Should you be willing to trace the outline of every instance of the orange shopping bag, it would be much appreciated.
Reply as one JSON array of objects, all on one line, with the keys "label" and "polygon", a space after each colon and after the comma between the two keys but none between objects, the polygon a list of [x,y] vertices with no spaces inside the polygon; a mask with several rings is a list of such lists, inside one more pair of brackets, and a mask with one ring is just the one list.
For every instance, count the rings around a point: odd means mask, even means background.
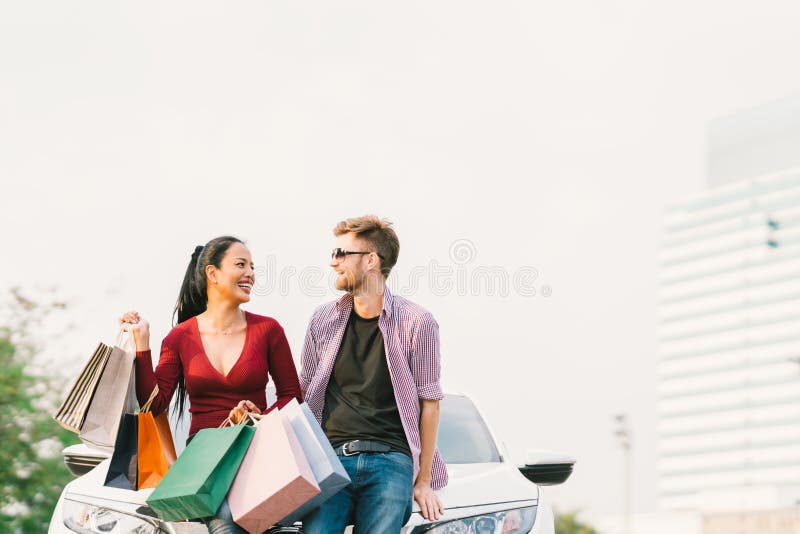
[{"label": "orange shopping bag", "polygon": [[[165,453],[165,448],[154,418],[149,408],[158,391],[156,386],[147,403],[141,409],[138,415],[138,463],[137,467],[138,489],[153,488],[158,484],[166,473],[169,467]],[[169,443],[174,451],[170,435]]]},{"label": "orange shopping bag", "polygon": [[171,466],[176,460],[177,456],[168,420],[167,411],[165,411],[156,416],[154,416],[155,422],[168,465]]}]

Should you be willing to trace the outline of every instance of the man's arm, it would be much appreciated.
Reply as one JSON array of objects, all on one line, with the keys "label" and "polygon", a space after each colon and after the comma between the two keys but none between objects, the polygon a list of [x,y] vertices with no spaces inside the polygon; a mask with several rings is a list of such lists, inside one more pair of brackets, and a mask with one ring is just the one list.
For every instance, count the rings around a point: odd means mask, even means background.
[{"label": "man's arm", "polygon": [[421,451],[419,460],[420,470],[414,485],[413,496],[419,505],[424,518],[430,520],[438,520],[443,513],[443,505],[431,487],[431,477],[434,453],[436,447],[439,417],[439,400],[421,399],[420,435],[421,443]]},{"label": "man's arm", "polygon": [[314,321],[316,312],[309,322],[304,343],[301,354],[301,368],[299,376],[300,384],[303,396],[305,397],[315,373],[319,360],[317,345],[313,331]]},{"label": "man's arm", "polygon": [[421,454],[419,460],[420,470],[414,485],[414,498],[419,505],[423,518],[437,520],[443,512],[443,506],[431,487],[433,459],[436,447],[439,418],[439,402],[443,397],[440,381],[439,327],[432,315],[427,314],[421,318],[412,341],[411,369],[421,406],[420,427]]}]

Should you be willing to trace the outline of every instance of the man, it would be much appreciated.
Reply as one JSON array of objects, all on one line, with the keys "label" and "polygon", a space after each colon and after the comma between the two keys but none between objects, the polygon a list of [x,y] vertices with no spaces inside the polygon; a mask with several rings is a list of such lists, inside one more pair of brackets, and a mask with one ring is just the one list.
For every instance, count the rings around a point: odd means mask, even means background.
[{"label": "man", "polygon": [[370,534],[398,533],[410,516],[413,496],[426,519],[438,519],[443,512],[442,504],[434,492],[447,484],[447,471],[436,446],[439,415],[439,401],[443,396],[439,382],[440,368],[438,325],[430,312],[404,298],[392,295],[386,285],[386,279],[398,258],[399,240],[389,221],[372,215],[344,220],[334,228],[336,243],[330,264],[337,274],[336,288],[347,292],[340,299],[319,307],[311,318],[303,349],[300,381],[305,399],[322,426],[352,480],[351,484],[302,520],[305,534],[339,534],[351,523],[357,533]]}]

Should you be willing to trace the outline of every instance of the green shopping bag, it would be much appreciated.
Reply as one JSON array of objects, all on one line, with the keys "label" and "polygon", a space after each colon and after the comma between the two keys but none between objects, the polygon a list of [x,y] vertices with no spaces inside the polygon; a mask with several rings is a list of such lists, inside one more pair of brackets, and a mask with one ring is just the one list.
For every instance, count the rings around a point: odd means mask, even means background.
[{"label": "green shopping bag", "polygon": [[171,467],[147,500],[147,504],[165,521],[202,518],[215,515],[230,488],[254,434],[256,428],[243,424],[228,427],[203,429],[197,433]]}]

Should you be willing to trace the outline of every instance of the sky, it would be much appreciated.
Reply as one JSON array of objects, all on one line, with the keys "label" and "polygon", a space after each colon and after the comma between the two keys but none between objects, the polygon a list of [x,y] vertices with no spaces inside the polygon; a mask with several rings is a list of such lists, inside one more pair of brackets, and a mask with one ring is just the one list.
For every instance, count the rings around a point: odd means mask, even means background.
[{"label": "sky", "polygon": [[[657,264],[665,207],[705,188],[705,133],[709,120],[798,92],[799,11],[794,2],[567,0],[563,2],[172,2],[5,2],[0,5],[0,219],[5,260],[0,267],[0,289],[18,286],[34,294],[50,287],[70,302],[65,338],[42,354],[58,373],[69,375],[100,339],[113,340],[118,314],[136,308],[151,321],[155,346],[168,330],[179,285],[193,248],[220,234],[233,234],[248,241],[260,276],[249,310],[277,318],[285,328],[297,360],[308,319],[316,306],[337,296],[326,282],[333,226],[341,219],[371,212],[393,220],[402,245],[391,288],[428,308],[440,323],[444,386],[472,396],[513,458],[521,462],[527,448],[554,449],[578,458],[574,476],[563,486],[546,490],[557,507],[593,515],[622,512],[622,455],[613,435],[613,414],[626,413],[632,421],[635,510],[656,510]],[[507,292],[485,284],[487,274],[508,281]]]}]

